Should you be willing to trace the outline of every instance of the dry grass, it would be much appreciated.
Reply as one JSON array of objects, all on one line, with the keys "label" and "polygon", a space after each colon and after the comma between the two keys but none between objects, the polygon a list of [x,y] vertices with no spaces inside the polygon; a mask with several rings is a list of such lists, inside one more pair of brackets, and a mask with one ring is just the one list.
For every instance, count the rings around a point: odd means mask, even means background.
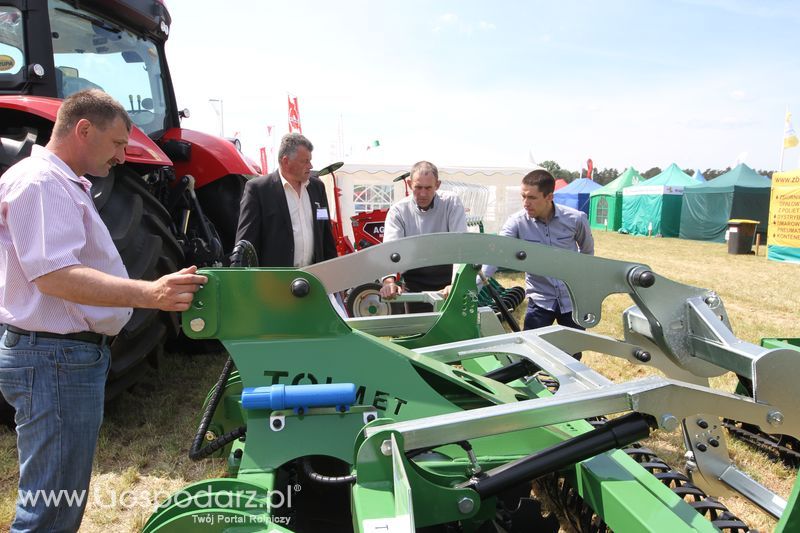
[{"label": "dry grass", "polygon": [[[147,505],[141,500],[148,494],[165,496],[193,481],[224,474],[225,466],[222,460],[193,463],[186,456],[195,429],[202,401],[224,363],[222,356],[166,356],[159,371],[151,373],[147,382],[108,405],[99,443],[90,492],[97,495],[91,499],[81,531],[139,531],[149,515],[154,501]],[[800,266],[768,262],[762,257],[727,255],[725,245],[670,239],[651,239],[598,232],[596,236],[598,256],[648,264],[658,273],[680,282],[714,289],[722,296],[736,333],[742,339],[756,343],[763,337],[800,337],[800,327],[796,320],[800,306]],[[731,454],[751,475],[785,498],[789,496],[796,473],[737,442],[731,442]],[[0,524],[8,524],[13,515],[13,504],[16,493],[17,465],[14,434],[0,428]],[[587,354],[584,361],[613,380],[625,380],[641,377],[648,372],[640,367],[631,367],[616,359]],[[594,331],[621,338],[621,313],[630,303],[629,298],[616,295],[606,300],[603,310],[604,320]],[[657,436],[647,443],[675,468],[682,468],[682,445],[678,433]],[[726,498],[725,503],[751,526],[768,532],[775,522],[739,498]],[[714,385],[731,391],[735,382],[730,375],[714,379]],[[521,275],[501,276],[503,284],[519,283]]]}]

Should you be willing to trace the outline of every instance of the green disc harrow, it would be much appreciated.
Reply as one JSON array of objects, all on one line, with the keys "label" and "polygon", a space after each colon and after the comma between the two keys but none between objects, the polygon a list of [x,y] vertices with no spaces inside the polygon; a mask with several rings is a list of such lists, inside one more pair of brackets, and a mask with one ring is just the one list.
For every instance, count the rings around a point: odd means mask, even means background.
[{"label": "green disc harrow", "polygon": [[[503,237],[480,234],[438,234],[403,239],[302,269],[224,268],[203,270],[209,280],[183,317],[184,333],[196,339],[220,339],[232,357],[207,399],[192,457],[226,457],[230,476],[192,483],[163,503],[143,528],[147,532],[232,531],[483,532],[558,531],[562,521],[584,531],[747,531],[745,526],[712,497],[736,492],[779,520],[778,531],[799,531],[796,486],[788,503],[748,476],[729,457],[723,420],[732,419],[796,438],[800,436],[796,374],[800,367],[793,348],[756,346],[734,337],[722,301],[714,292],[673,282],[642,265],[587,256]],[[494,312],[480,301],[474,265],[487,264],[564,279],[569,288],[576,322],[590,329],[601,321],[603,299],[614,293],[628,293],[633,303],[623,314],[624,340],[558,326],[507,334]],[[344,319],[333,309],[328,295],[392,272],[453,262],[464,264],[448,299],[437,313]],[[614,383],[569,355],[589,350],[660,370],[664,376]],[[672,470],[639,442],[654,432],[682,432],[688,466],[686,474]],[[710,388],[709,378],[732,371],[752,382],[752,395],[734,394]]]}]

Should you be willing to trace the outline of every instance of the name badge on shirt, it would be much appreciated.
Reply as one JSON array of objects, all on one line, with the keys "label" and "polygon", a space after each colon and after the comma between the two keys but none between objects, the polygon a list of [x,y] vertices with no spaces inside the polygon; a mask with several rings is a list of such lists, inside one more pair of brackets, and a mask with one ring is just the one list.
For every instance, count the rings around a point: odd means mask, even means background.
[{"label": "name badge on shirt", "polygon": [[329,220],[329,216],[327,207],[323,207],[321,208],[317,208],[316,211],[316,220]]}]

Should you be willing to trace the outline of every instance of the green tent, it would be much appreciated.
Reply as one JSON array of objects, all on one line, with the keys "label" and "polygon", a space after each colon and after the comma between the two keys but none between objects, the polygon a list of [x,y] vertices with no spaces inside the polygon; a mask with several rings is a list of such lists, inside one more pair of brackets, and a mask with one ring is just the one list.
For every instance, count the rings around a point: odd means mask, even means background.
[{"label": "green tent", "polygon": [[590,209],[589,216],[591,228],[596,229],[604,229],[616,231],[622,226],[622,190],[632,185],[636,185],[646,180],[633,167],[629,167],[617,178],[601,188],[591,192],[590,197]]},{"label": "green tent", "polygon": [[637,185],[628,187],[623,190],[622,214],[622,226],[621,231],[632,234],[649,235],[660,235],[666,237],[678,237],[681,217],[682,197],[684,187],[698,182],[673,163],[665,170],[656,176]]},{"label": "green tent", "polygon": [[747,219],[759,221],[758,232],[765,238],[768,217],[771,187],[771,180],[757,173],[752,169],[743,163],[723,175],[704,183],[688,186],[684,190],[681,213],[680,238],[723,242],[729,219]]}]

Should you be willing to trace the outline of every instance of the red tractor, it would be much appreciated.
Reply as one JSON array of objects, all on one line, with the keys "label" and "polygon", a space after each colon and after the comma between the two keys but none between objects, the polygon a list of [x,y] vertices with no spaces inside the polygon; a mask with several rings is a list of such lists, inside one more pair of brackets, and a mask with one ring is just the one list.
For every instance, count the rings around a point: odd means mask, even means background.
[{"label": "red tractor", "polygon": [[[161,0],[0,0],[0,173],[29,154],[32,146],[48,142],[61,99],[84,88],[102,88],[126,107],[134,124],[124,166],[114,167],[107,178],[92,179],[94,201],[111,234],[131,277],[153,279],[192,263],[201,266],[225,264],[233,245],[238,218],[239,201],[247,178],[258,173],[229,140],[181,128],[180,119],[189,115],[187,110],[178,110],[164,50],[172,17]],[[109,398],[132,383],[150,360],[154,362],[167,339],[178,335],[177,315],[139,309],[112,344],[112,363],[107,391]]]}]

